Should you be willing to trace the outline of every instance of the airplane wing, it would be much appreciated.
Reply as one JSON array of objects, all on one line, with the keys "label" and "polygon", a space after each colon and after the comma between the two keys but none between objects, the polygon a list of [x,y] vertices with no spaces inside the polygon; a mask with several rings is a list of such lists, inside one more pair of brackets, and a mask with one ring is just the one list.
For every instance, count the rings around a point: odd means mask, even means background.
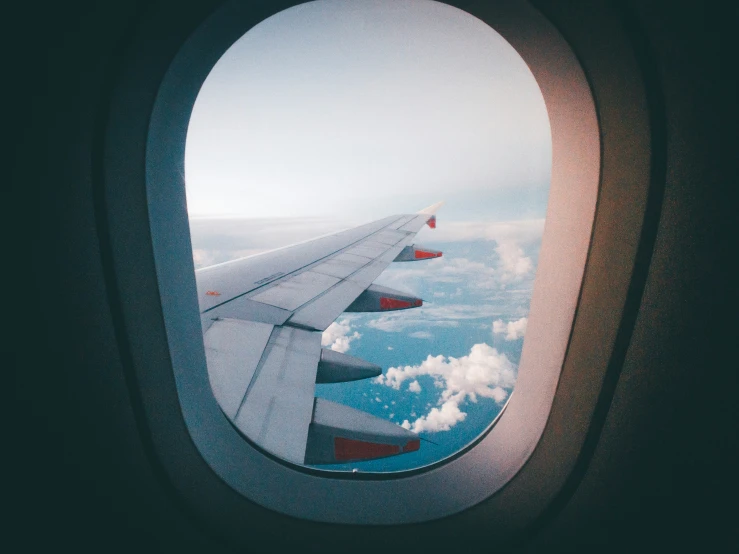
[{"label": "airplane wing", "polygon": [[418,450],[421,444],[417,435],[391,422],[314,396],[316,383],[341,382],[377,376],[382,368],[348,355],[321,348],[321,333],[344,312],[375,312],[413,308],[422,305],[422,300],[401,292],[371,284],[392,261],[412,261],[439,257],[442,253],[411,244],[417,232],[426,224],[433,228],[439,203],[414,214],[395,215],[358,227],[257,255],[197,270],[196,277],[207,364],[212,390],[225,416],[245,437],[266,451],[288,461],[300,464],[326,464],[378,458]]}]

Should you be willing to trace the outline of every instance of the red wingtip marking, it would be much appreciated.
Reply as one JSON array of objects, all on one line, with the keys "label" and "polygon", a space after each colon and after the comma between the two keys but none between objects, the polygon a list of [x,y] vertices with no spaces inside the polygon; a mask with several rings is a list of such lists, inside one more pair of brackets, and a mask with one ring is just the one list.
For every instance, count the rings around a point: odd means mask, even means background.
[{"label": "red wingtip marking", "polygon": [[[393,455],[401,452],[400,445],[385,444],[368,442],[340,437],[334,437],[334,456],[337,461],[363,460]],[[408,447],[408,443],[402,452]],[[414,449],[418,450],[418,446]]]},{"label": "red wingtip marking", "polygon": [[209,296],[219,296],[222,294],[216,291],[207,291],[205,294]]},{"label": "red wingtip marking", "polygon": [[432,252],[420,250],[416,250],[414,251],[415,259],[423,259],[440,257],[441,256],[441,252]]},{"label": "red wingtip marking", "polygon": [[380,306],[381,310],[387,310],[407,308],[411,307],[411,302],[392,298],[384,297],[380,297]]},{"label": "red wingtip marking", "polygon": [[433,216],[427,221],[428,226],[433,229],[437,228],[436,227],[436,218],[437,217]]},{"label": "red wingtip marking", "polygon": [[420,448],[420,439],[415,439],[410,441],[403,447],[402,451],[403,453],[410,452],[418,451]]},{"label": "red wingtip marking", "polygon": [[423,302],[421,299],[418,299],[413,302],[413,306],[416,307],[422,306]]}]

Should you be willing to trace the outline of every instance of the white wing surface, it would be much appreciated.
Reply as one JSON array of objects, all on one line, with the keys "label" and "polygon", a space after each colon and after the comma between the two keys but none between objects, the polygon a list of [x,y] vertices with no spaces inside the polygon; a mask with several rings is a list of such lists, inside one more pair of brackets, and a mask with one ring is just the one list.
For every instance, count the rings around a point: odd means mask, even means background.
[{"label": "white wing surface", "polygon": [[249,440],[272,455],[297,464],[322,464],[371,459],[418,450],[420,443],[417,435],[391,422],[348,407],[315,398],[315,382],[343,382],[380,375],[381,368],[357,358],[321,348],[321,333],[344,311],[364,312],[406,309],[422,305],[422,299],[372,283],[392,261],[411,261],[439,257],[442,253],[411,244],[414,236],[426,224],[435,228],[435,212],[440,203],[414,214],[395,215],[358,227],[269,252],[198,270],[196,278],[210,384],[224,415]]}]

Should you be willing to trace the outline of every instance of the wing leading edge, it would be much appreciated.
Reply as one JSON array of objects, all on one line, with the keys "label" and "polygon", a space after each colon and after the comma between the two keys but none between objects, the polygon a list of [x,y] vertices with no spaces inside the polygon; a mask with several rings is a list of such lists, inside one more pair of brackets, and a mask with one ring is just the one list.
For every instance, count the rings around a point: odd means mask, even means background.
[{"label": "wing leading edge", "polygon": [[411,244],[415,234],[426,224],[433,228],[439,203],[414,214],[403,214],[259,255],[199,270],[196,275],[209,378],[214,395],[227,419],[248,439],[266,451],[292,463],[313,465],[373,459],[419,450],[419,436],[391,422],[342,405],[315,397],[315,383],[350,381],[379,375],[382,368],[348,355],[321,348],[321,333],[345,311],[376,312],[421,307],[422,299],[372,283],[392,261],[412,261],[439,257],[442,253]]}]

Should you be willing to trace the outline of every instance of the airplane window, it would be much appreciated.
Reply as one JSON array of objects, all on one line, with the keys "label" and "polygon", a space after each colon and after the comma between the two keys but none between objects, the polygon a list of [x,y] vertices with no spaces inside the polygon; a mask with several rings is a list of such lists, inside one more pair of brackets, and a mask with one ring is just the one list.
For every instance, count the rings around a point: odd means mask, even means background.
[{"label": "airplane window", "polygon": [[445,4],[418,0],[377,0],[357,2],[321,0],[288,8],[253,27],[222,56],[205,81],[195,103],[187,134],[185,165],[187,201],[209,379],[220,408],[235,428],[258,448],[287,462],[332,471],[387,472],[417,469],[450,458],[486,433],[514,391],[526,332],[550,188],[552,148],[549,120],[541,90],[525,61],[502,36],[474,16]]}]

